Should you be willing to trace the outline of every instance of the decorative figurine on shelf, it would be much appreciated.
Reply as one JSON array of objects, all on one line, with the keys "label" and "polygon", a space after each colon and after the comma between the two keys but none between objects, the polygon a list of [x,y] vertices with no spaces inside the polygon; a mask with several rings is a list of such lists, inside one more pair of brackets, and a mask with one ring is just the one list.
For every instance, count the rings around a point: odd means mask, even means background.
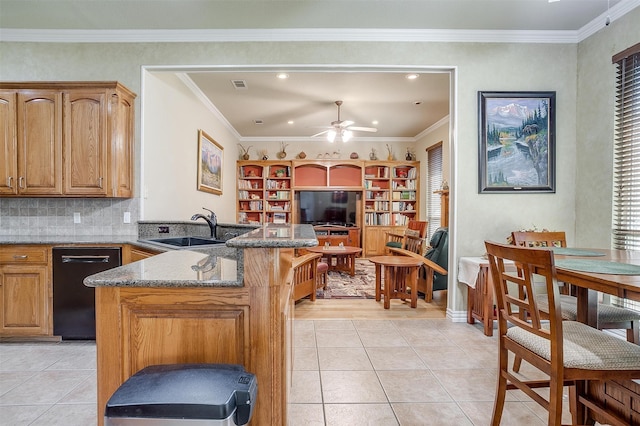
[{"label": "decorative figurine on shelf", "polygon": [[358,153],[354,152],[353,151],[350,155],[350,158],[353,159],[358,159],[359,157]]},{"label": "decorative figurine on shelf", "polygon": [[267,150],[261,150],[260,153],[262,160],[268,160]]},{"label": "decorative figurine on shelf", "polygon": [[449,186],[446,180],[443,180],[442,185],[441,183],[441,188],[439,188],[443,191],[447,191],[449,190]]},{"label": "decorative figurine on shelf", "polygon": [[388,144],[386,144],[386,147],[388,152],[387,159],[388,161],[392,161],[393,159],[393,152],[391,146]]},{"label": "decorative figurine on shelf", "polygon": [[405,157],[406,160],[409,161],[414,161],[415,159],[415,155],[411,150],[411,148],[407,147],[407,151]]},{"label": "decorative figurine on shelf", "polygon": [[286,152],[286,147],[289,145],[282,142],[281,143],[281,150],[277,153],[277,157],[280,159],[282,159],[286,158],[287,153]]},{"label": "decorative figurine on shelf", "polygon": [[303,151],[301,151],[298,155],[297,157],[300,159],[305,159],[306,157],[306,153]]},{"label": "decorative figurine on shelf", "polygon": [[241,158],[244,160],[249,160],[250,158],[249,151],[252,146],[250,146],[246,148],[241,144],[238,144],[241,150]]},{"label": "decorative figurine on shelf", "polygon": [[377,157],[375,148],[371,148],[371,151],[369,155],[370,160],[377,160]]}]

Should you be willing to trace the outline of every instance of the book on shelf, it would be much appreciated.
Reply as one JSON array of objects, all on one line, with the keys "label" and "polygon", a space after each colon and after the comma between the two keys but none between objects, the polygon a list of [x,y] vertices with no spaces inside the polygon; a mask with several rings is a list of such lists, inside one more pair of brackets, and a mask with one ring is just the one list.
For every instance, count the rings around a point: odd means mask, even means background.
[{"label": "book on shelf", "polygon": [[286,222],[286,213],[274,213],[273,216],[273,223],[280,224],[285,224]]}]

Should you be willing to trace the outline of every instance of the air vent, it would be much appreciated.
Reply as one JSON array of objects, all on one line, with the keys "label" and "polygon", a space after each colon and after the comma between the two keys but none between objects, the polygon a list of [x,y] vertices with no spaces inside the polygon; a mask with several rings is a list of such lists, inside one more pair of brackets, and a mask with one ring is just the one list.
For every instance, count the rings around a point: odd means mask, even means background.
[{"label": "air vent", "polygon": [[248,89],[248,86],[246,81],[244,80],[231,80],[232,83],[235,88],[240,90],[247,89]]},{"label": "air vent", "polygon": [[259,125],[265,124],[264,123],[264,121],[260,119],[256,119],[255,121],[254,119],[254,124]]}]

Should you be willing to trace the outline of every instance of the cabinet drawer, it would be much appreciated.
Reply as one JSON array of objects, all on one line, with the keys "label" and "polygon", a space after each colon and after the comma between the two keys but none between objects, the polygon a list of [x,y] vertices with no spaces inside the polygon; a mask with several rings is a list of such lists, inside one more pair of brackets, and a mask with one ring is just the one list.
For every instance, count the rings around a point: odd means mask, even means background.
[{"label": "cabinet drawer", "polygon": [[48,246],[31,246],[9,245],[0,246],[0,264],[12,264],[35,263],[48,263]]}]

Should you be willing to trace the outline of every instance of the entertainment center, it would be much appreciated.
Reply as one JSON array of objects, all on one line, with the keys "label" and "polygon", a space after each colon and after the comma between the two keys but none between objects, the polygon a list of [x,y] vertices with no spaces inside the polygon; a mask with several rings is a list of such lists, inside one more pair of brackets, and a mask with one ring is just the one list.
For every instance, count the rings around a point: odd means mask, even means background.
[{"label": "entertainment center", "polygon": [[247,224],[264,224],[268,223],[295,224],[306,223],[314,225],[318,241],[322,246],[326,241],[332,245],[346,245],[363,248],[364,257],[382,254],[387,231],[403,230],[410,219],[419,219],[420,211],[419,173],[420,162],[414,161],[318,160],[268,160],[260,161],[242,160],[237,162],[237,222]]}]

